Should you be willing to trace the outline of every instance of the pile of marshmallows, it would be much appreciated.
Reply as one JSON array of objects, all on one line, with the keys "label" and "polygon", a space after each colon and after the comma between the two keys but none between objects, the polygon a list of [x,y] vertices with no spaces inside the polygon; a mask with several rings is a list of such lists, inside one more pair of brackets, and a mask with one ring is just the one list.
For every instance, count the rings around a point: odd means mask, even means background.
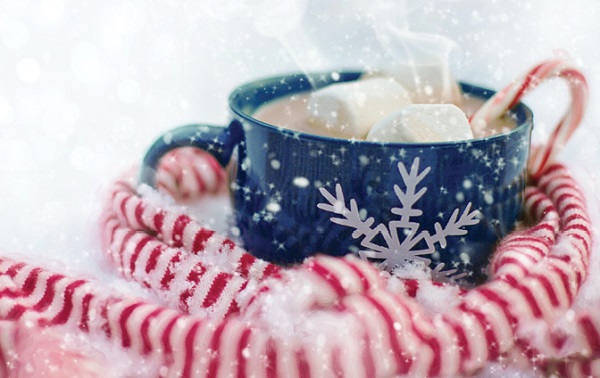
[{"label": "pile of marshmallows", "polygon": [[402,67],[365,74],[357,81],[338,83],[327,86],[311,93],[308,103],[308,126],[313,133],[340,138],[384,142],[406,142],[410,143],[429,142],[443,142],[473,139],[473,133],[466,115],[460,108],[464,99],[457,83],[446,71],[434,66],[429,69],[412,67]]}]

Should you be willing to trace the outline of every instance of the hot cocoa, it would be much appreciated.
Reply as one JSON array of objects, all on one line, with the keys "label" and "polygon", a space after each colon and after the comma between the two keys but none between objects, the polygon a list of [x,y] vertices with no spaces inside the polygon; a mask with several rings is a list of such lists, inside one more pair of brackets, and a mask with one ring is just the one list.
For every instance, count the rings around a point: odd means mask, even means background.
[{"label": "hot cocoa", "polygon": [[[309,106],[310,97],[310,91],[271,101],[259,108],[253,115],[253,117],[263,122],[292,130],[306,133],[331,137],[341,137],[336,134],[336,129],[317,127],[314,123],[310,121],[310,114],[307,110]],[[516,122],[507,115],[489,122],[484,129],[472,129],[474,138],[482,138],[507,132],[516,126]],[[485,100],[470,96],[464,98],[460,106],[468,118],[478,108],[479,108]]]}]

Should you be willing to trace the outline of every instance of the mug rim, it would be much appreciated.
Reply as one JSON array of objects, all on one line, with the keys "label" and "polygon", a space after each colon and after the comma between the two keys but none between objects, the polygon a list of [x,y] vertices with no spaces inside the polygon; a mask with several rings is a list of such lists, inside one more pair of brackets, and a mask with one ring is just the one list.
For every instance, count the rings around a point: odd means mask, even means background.
[{"label": "mug rim", "polygon": [[[319,142],[338,143],[354,145],[377,146],[395,148],[413,148],[434,147],[439,148],[486,143],[511,136],[533,126],[533,113],[529,107],[520,100],[508,113],[516,116],[523,115],[524,119],[509,131],[485,137],[453,141],[419,142],[385,142],[356,139],[337,138],[293,130],[262,121],[245,111],[239,103],[240,97],[252,97],[247,94],[265,88],[285,84],[285,78],[293,78],[310,83],[309,76],[315,78],[331,77],[334,72],[342,77],[355,77],[347,80],[328,80],[325,85],[329,85],[338,82],[350,82],[358,79],[364,72],[359,70],[331,70],[311,73],[294,72],[259,78],[236,87],[229,96],[228,103],[230,110],[235,114],[245,120],[296,139],[305,139]],[[497,92],[496,91],[477,85],[465,82],[458,81],[463,92],[486,100]],[[291,90],[274,96],[260,106],[277,99],[294,94],[310,91],[310,84],[306,90]],[[258,109],[258,105],[254,110]]]}]

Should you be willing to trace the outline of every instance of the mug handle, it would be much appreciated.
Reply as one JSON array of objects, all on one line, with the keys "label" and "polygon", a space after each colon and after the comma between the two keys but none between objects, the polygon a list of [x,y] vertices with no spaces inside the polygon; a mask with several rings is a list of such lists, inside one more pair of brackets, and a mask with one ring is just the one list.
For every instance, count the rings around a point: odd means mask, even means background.
[{"label": "mug handle", "polygon": [[148,150],[143,159],[139,179],[139,184],[145,184],[156,189],[157,181],[157,167],[162,157],[169,152],[177,148],[184,147],[192,147],[200,149],[212,155],[224,169],[230,161],[234,148],[243,140],[243,129],[240,123],[236,121],[232,121],[227,127],[207,124],[194,124],[184,125],[168,131],[157,139],[155,141]]}]

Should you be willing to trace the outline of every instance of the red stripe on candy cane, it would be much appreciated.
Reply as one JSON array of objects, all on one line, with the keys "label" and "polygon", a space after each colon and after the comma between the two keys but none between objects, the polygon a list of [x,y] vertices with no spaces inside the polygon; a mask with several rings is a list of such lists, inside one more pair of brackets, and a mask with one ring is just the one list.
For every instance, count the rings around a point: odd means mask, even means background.
[{"label": "red stripe on candy cane", "polygon": [[470,123],[477,128],[485,127],[490,121],[499,117],[518,104],[525,95],[534,89],[541,83],[553,77],[559,77],[565,79],[569,87],[572,102],[566,113],[551,133],[547,142],[541,146],[533,148],[529,166],[531,177],[535,180],[539,179],[544,170],[568,141],[582,120],[587,103],[588,93],[588,87],[584,75],[565,60],[555,59],[538,64],[526,73],[523,78],[510,84],[484,103],[470,118]]}]

